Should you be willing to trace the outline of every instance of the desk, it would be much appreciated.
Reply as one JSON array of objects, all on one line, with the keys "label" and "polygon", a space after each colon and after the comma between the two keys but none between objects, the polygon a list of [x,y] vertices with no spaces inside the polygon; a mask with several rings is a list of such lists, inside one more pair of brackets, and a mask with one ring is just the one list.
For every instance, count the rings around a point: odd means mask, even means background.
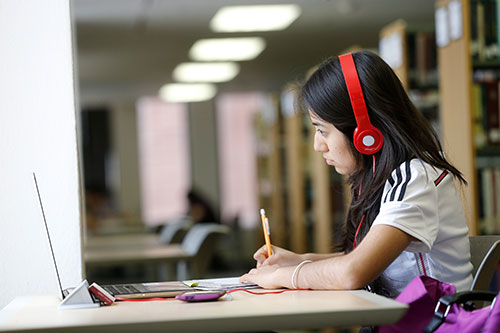
[{"label": "desk", "polygon": [[110,248],[137,247],[153,247],[157,246],[162,245],[161,241],[159,236],[155,234],[143,233],[133,233],[129,234],[124,234],[93,236],[88,236],[85,246],[87,249]]},{"label": "desk", "polygon": [[322,328],[385,324],[396,322],[403,316],[407,309],[407,305],[361,290],[355,291],[288,291],[281,294],[261,295],[253,295],[240,291],[231,294],[232,300],[221,300],[213,302],[187,303],[178,300],[143,302],[118,302],[111,306],[91,309],[65,310],[58,310],[57,306],[60,300],[55,295],[26,297],[17,298],[0,312],[0,331],[33,330],[42,329],[46,332],[94,332],[98,331],[115,332],[226,332]]},{"label": "desk", "polygon": [[155,265],[157,269],[156,277],[152,278],[154,280],[174,280],[177,278],[176,273],[176,264],[180,261],[189,260],[193,260],[193,255],[186,252],[180,244],[170,244],[166,245],[161,243],[158,235],[150,234],[122,234],[120,235],[95,236],[88,239],[86,245],[84,253],[85,263],[88,269],[117,265],[138,264]]},{"label": "desk", "polygon": [[101,247],[85,248],[85,263],[90,266],[117,264],[144,263],[175,262],[192,258],[192,255],[188,254],[182,247],[181,245],[175,244],[168,245],[160,245],[149,247],[144,247],[140,246],[136,247]]}]

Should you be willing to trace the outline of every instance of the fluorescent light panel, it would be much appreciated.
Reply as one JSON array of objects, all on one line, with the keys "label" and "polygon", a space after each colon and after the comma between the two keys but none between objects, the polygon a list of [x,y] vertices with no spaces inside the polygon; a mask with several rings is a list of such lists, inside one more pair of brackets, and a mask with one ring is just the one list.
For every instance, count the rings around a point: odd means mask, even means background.
[{"label": "fluorescent light panel", "polygon": [[239,72],[239,65],[232,62],[218,62],[216,63],[182,63],[176,66],[173,72],[174,79],[179,82],[224,82],[232,80]]},{"label": "fluorescent light panel", "polygon": [[168,102],[197,102],[209,100],[213,98],[217,92],[217,88],[213,84],[203,83],[194,84],[180,83],[176,83],[174,84],[167,84],[160,88],[159,94],[162,99]]},{"label": "fluorescent light panel", "polygon": [[207,39],[197,40],[191,48],[189,52],[191,59],[198,61],[237,61],[250,60],[255,58],[265,49],[265,42],[263,38],[259,37],[242,37],[240,38],[227,38]]},{"label": "fluorescent light panel", "polygon": [[283,5],[264,5],[242,6],[229,6],[221,8],[212,19],[210,23],[211,29],[216,32],[240,32],[284,30],[300,15],[301,11],[300,6],[293,4],[285,4]]}]

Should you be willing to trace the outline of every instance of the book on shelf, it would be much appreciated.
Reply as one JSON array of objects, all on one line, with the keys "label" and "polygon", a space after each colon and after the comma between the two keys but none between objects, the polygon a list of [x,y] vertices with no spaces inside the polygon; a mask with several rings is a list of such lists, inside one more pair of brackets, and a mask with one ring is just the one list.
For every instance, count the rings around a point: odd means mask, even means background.
[{"label": "book on shelf", "polygon": [[480,229],[482,234],[496,234],[500,233],[500,166],[495,167],[485,167],[478,170],[479,199],[480,203],[479,211],[480,221]]},{"label": "book on shelf", "polygon": [[483,124],[483,114],[482,93],[482,89],[480,83],[473,83],[472,88],[473,113],[473,124],[474,140],[474,144],[476,148],[481,148],[485,146],[487,142],[487,140],[485,132],[485,128]]},{"label": "book on shelf", "polygon": [[437,87],[437,54],[435,38],[435,33],[432,31],[418,31],[416,32],[408,32],[406,36],[408,63],[409,84],[411,88],[426,87]]},{"label": "book on shelf", "polygon": [[497,0],[470,0],[470,7],[471,41],[470,49],[472,57],[475,61],[485,61],[499,59],[500,55],[499,39],[500,37],[498,21],[500,17],[500,7]]},{"label": "book on shelf", "polygon": [[499,81],[492,81],[490,82],[485,82],[483,86],[484,88],[484,94],[485,104],[483,108],[486,119],[486,128],[487,138],[488,144],[493,146],[499,144],[500,140],[500,135],[499,94]]},{"label": "book on shelf", "polygon": [[500,74],[495,70],[476,70],[474,73],[474,81],[472,85],[472,96],[474,143],[476,148],[491,147],[496,147],[500,145]]}]

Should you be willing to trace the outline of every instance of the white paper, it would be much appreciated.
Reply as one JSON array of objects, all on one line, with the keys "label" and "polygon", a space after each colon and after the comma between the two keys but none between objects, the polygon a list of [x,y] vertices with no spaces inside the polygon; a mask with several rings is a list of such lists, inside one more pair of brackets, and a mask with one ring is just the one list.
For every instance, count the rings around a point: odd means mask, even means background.
[{"label": "white paper", "polygon": [[284,91],[281,95],[281,105],[282,113],[284,117],[292,117],[296,115],[295,106],[295,96],[293,92],[289,91]]},{"label": "white paper", "polygon": [[185,281],[183,282],[189,284],[196,281],[197,285],[193,285],[193,288],[201,290],[228,290],[240,288],[249,289],[258,288],[259,286],[255,284],[251,283],[239,283],[239,277],[226,277],[228,278],[223,278],[205,279]]},{"label": "white paper", "polygon": [[462,10],[460,1],[451,1],[448,6],[449,15],[450,23],[450,36],[452,40],[457,40],[461,38],[462,36]]},{"label": "white paper", "polygon": [[391,68],[396,69],[402,66],[403,61],[403,57],[402,40],[401,35],[397,33],[394,33],[381,39],[379,45],[379,50],[381,58],[388,64]]},{"label": "white paper", "polygon": [[436,42],[439,47],[443,47],[449,44],[450,39],[449,35],[448,20],[448,12],[446,7],[441,7],[436,10],[435,15],[436,37]]}]

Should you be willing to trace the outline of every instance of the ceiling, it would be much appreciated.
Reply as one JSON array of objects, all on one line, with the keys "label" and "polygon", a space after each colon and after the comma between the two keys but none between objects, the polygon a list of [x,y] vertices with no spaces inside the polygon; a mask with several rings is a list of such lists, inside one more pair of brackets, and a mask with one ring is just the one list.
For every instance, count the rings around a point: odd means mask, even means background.
[{"label": "ceiling", "polygon": [[[195,41],[201,38],[259,35],[265,38],[267,47],[256,59],[241,63],[241,72],[232,81],[218,85],[219,91],[246,91],[251,90],[278,91],[289,81],[301,78],[307,70],[328,56],[337,54],[349,47],[356,44],[366,48],[377,49],[380,28],[399,18],[404,19],[410,26],[432,28],[434,24],[434,0],[290,0],[286,1],[238,0],[72,0],[72,11],[76,28],[78,75],[82,105],[102,104],[122,99],[134,99],[139,96],[156,94],[161,85],[172,81],[171,73],[178,63],[189,61],[188,50]],[[284,31],[250,33],[215,33],[208,30],[210,20],[220,7],[228,5],[267,4],[272,3],[295,3],[301,6],[302,15]]]}]

